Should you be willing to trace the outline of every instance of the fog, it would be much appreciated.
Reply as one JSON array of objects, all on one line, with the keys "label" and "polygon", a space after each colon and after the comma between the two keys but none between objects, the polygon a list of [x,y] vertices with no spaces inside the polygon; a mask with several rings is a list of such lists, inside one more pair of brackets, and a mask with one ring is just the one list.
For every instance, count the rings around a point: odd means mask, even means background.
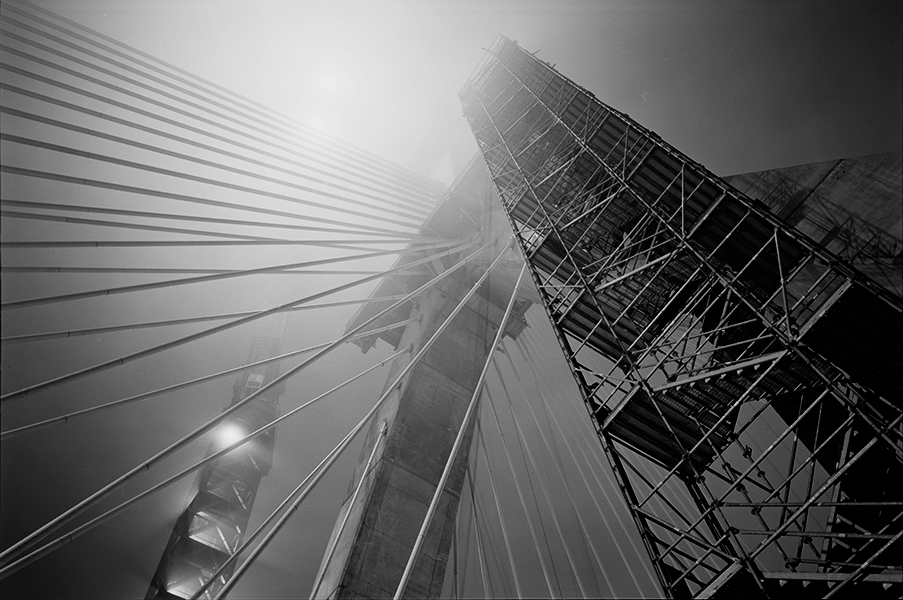
[{"label": "fog", "polygon": [[[901,4],[893,2],[389,2],[128,2],[71,0],[38,4],[309,125],[314,131],[340,140],[448,186],[476,150],[456,96],[494,37],[502,33],[720,175],[897,150],[901,147]],[[2,442],[2,544],[5,548],[131,467],[214,416],[229,402],[234,377],[226,377],[183,391]],[[0,584],[8,598],[142,598],[174,521],[185,505],[193,478],[189,477]],[[3,336],[257,309],[320,291],[364,275],[267,275],[3,311]],[[254,325],[247,325],[4,405],[3,430],[242,364],[248,352]],[[237,598],[287,598],[307,595],[360,451],[357,439],[232,595]],[[250,527],[254,528],[353,425],[377,397],[387,374],[384,367],[279,428],[274,469],[262,484]],[[261,249],[208,248],[3,250],[3,265],[193,268],[250,268],[354,254],[349,250],[280,247]],[[411,232],[417,227],[399,226],[194,181],[176,181],[79,156],[54,153],[6,140],[2,147],[3,164],[290,212]],[[199,324],[2,346],[3,394],[211,326]],[[3,174],[2,199],[202,215],[215,213],[207,206],[89,187]],[[3,302],[176,278],[172,275],[3,273]],[[280,403],[283,413],[391,354],[383,341],[366,355],[348,343],[290,382]],[[186,162],[4,115],[3,134],[34,138],[178,171]],[[2,240],[171,240],[179,235],[3,218]],[[284,350],[297,349],[338,338],[357,306],[293,312],[285,333]],[[581,407],[543,314],[535,307],[529,319],[552,390],[561,389],[572,427],[580,428]],[[68,122],[149,143],[154,137],[5,91],[2,105]],[[203,456],[209,438],[204,437],[94,509],[107,508]],[[647,574],[638,587],[629,581],[609,545],[617,595],[656,594]],[[354,210],[360,209],[273,183],[256,183],[261,190]],[[249,178],[195,163],[190,173],[239,186]],[[381,271],[395,259],[388,256],[318,268]],[[73,94],[53,91],[4,71],[3,81],[78,103]],[[272,234],[263,227],[208,226],[217,233]],[[321,301],[365,298],[375,281]],[[535,562],[527,572],[532,596],[545,593]],[[197,156],[241,169],[241,162],[204,150]],[[246,212],[218,207],[218,218],[248,219]],[[126,112],[96,101],[80,103],[126,118]],[[177,130],[131,114],[135,122],[166,131]],[[3,63],[22,64],[21,59],[4,51]],[[490,377],[490,392],[501,397],[500,383]],[[165,142],[167,148],[189,153],[187,145]],[[487,441],[492,457],[501,456],[497,442]],[[587,495],[579,495],[578,507],[592,507]],[[304,239],[337,237],[309,231]],[[564,526],[576,532],[576,522],[568,515]],[[404,241],[372,248],[403,248]],[[540,444],[532,425],[526,437]],[[4,19],[21,18],[4,8]],[[571,465],[568,480],[581,477]],[[616,533],[626,548],[628,534]]]}]

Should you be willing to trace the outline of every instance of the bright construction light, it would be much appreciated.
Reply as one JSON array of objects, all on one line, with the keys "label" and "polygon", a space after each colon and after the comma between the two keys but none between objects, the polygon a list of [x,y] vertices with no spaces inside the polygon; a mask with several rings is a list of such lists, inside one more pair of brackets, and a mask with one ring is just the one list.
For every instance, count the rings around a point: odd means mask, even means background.
[{"label": "bright construction light", "polygon": [[221,426],[217,432],[217,440],[224,446],[230,445],[242,439],[245,435],[244,430],[239,426],[233,423],[226,423]]}]

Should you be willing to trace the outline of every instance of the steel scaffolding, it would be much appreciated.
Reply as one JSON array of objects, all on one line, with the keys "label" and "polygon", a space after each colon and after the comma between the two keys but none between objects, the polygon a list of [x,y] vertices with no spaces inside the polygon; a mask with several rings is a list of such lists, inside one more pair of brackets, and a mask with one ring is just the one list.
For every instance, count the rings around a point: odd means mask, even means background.
[{"label": "steel scaffolding", "polygon": [[[272,464],[275,439],[275,428],[253,440],[239,447],[204,467],[198,475],[196,490],[188,506],[178,518],[149,587],[146,598],[190,598],[217,573],[217,581],[209,586],[202,597],[213,598],[231,576],[235,565],[219,570],[243,541],[261,478],[268,472]],[[208,456],[277,418],[277,403],[284,390],[283,384],[261,395],[231,416],[222,426],[207,452]],[[247,363],[252,363],[276,356],[280,353],[286,318],[286,314],[276,313],[260,320],[256,326]],[[241,372],[233,387],[232,406],[272,381],[279,375],[279,362],[272,362]]]},{"label": "steel scaffolding", "polygon": [[898,597],[901,591],[900,544],[903,504],[897,483],[903,474],[903,412],[900,405],[901,300],[836,254],[822,247],[631,119],[608,106],[509,39],[499,37],[460,94],[466,116],[517,236],[561,345],[664,589],[670,597],[823,597],[860,590],[872,596]]}]

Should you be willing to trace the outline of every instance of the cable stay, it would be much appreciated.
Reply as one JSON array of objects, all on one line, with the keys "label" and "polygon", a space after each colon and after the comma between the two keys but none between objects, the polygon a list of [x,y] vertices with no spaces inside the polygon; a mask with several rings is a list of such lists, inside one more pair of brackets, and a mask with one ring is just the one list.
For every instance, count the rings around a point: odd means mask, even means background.
[{"label": "cable stay", "polygon": [[63,174],[6,165],[0,165],[0,172],[73,184],[125,192],[146,196],[157,197],[197,204],[290,218],[296,220],[338,225],[346,227],[351,226],[358,228],[361,232],[375,235],[382,234],[393,236],[400,235],[397,230],[383,228],[367,225],[349,223],[337,220],[248,205],[236,204],[201,197],[127,185],[111,182],[70,176]]},{"label": "cable stay", "polygon": [[[0,199],[0,206],[58,211],[82,212],[181,221],[199,222],[216,224],[304,231],[310,231],[308,227],[293,224],[209,217],[152,211],[141,211],[111,208],[99,206],[71,205],[59,203],[38,202],[4,199]],[[389,243],[393,241],[422,241],[433,239],[427,236],[398,232],[397,239],[370,243]],[[336,233],[364,235],[352,230],[327,230],[332,233]],[[328,240],[337,243],[362,243],[357,240]]]},{"label": "cable stay", "polygon": [[[531,418],[542,439],[548,455],[553,462],[567,493],[573,515],[581,526],[581,538],[584,554],[588,557],[591,551],[599,567],[609,591],[608,594],[603,594],[601,585],[594,569],[590,570],[596,588],[601,595],[611,595],[613,591],[609,577],[603,563],[599,558],[599,554],[588,534],[589,529],[585,525],[570,491],[571,487],[564,466],[560,451],[554,437],[550,443],[546,435],[546,428],[550,433],[552,430],[551,423],[547,414],[545,426],[541,426],[534,411],[530,395],[519,374],[509,352],[507,350],[504,354],[519,386],[523,393],[524,403],[529,410]],[[502,378],[500,366],[496,360],[496,371],[500,379]],[[545,409],[545,404],[540,403]],[[505,344],[506,350],[509,344]]]},{"label": "cable stay", "polygon": [[[530,468],[525,450],[525,442],[519,430],[515,429],[515,438],[518,442],[518,446],[521,457],[521,461],[524,466],[528,484],[530,489],[533,506],[539,519],[540,528],[543,538],[543,547],[551,550],[551,545],[549,541],[544,519],[539,505],[531,472],[535,470]],[[552,570],[553,578],[558,594],[557,598],[562,598],[566,597],[562,592],[560,579],[553,555],[550,550],[549,555],[549,559]],[[513,408],[507,395],[507,391],[504,394],[509,412],[513,417]],[[555,598],[554,593],[551,597]]]},{"label": "cable stay", "polygon": [[[0,69],[108,105],[172,126],[180,130],[192,132],[201,136],[298,167],[374,191],[381,190],[337,174],[342,173],[370,183],[385,185],[384,181],[362,174],[360,170],[336,166],[313,155],[306,154],[263,138],[246,134],[236,129],[171,105],[103,81],[0,43],[0,50],[54,69],[66,74],[169,111],[285,153],[307,162],[301,162],[273,152],[128,104],[15,66],[7,63],[0,63]],[[399,190],[385,192],[421,211],[431,210],[431,205],[419,200],[420,195],[410,192],[406,199],[396,195]],[[15,86],[1,87],[24,95],[62,106],[61,101]],[[29,44],[50,52],[54,50],[13,34],[7,34]],[[332,170],[311,166],[311,163],[322,165]]]},{"label": "cable stay", "polygon": [[[589,596],[575,564],[573,556],[568,545],[548,490],[541,476],[537,480],[541,491],[550,509],[550,515],[563,547],[572,575],[583,598],[588,598]],[[499,373],[499,380],[503,388],[505,395],[508,400],[508,405],[515,431],[521,441],[521,448],[525,451],[534,472],[542,473],[534,458],[529,446],[526,441],[511,402],[511,397]]]},{"label": "cable stay", "polygon": [[[462,512],[469,506],[465,501],[471,497],[463,493],[463,485],[468,485],[470,477],[462,484],[462,498],[460,504],[459,512],[455,522],[455,585],[456,591],[466,589],[467,573],[468,569],[472,534],[471,518],[463,518]],[[462,545],[460,530],[463,524],[466,529],[466,534]],[[463,546],[463,555],[459,561],[458,556]],[[473,501],[469,505],[472,511],[473,509]]]},{"label": "cable stay", "polygon": [[[7,562],[53,531],[64,525],[117,489],[125,483],[204,434],[259,396],[297,373],[349,339],[383,316],[456,271],[489,247],[488,243],[450,268],[359,325],[332,343],[231,406],[215,417],[130,470],[35,531],[0,553],[0,561]],[[168,345],[173,345],[245,322],[249,322],[302,302],[313,300],[333,292],[329,291],[285,303],[250,316],[193,336],[187,336]],[[419,359],[462,307],[483,282],[491,270],[505,255],[504,249],[484,273],[477,283],[415,357]],[[393,389],[392,384],[359,426],[363,425]],[[417,361],[412,359],[399,378],[410,370]],[[116,365],[124,363],[123,358],[115,361]],[[347,446],[350,437],[343,442]]]},{"label": "cable stay", "polygon": [[[128,397],[112,401],[34,423],[0,432],[0,440],[5,440],[15,436],[49,426],[67,423],[82,417],[106,411],[110,409],[142,401],[234,374],[303,354],[325,348],[334,342],[330,341],[280,355],[224,370],[197,378]],[[357,334],[347,341],[352,341],[403,327],[413,321],[409,319],[403,321]]]},{"label": "cable stay", "polygon": [[[325,569],[335,552],[340,537],[344,530],[355,502],[365,480],[369,474],[375,457],[381,441],[385,436],[387,432],[387,425],[384,420],[380,427],[371,452],[362,470],[360,479],[357,484],[353,493],[347,503],[348,508],[345,513],[333,537],[333,540],[328,549],[323,560],[324,570],[319,573],[315,581],[310,597],[312,600],[318,591],[325,573]],[[406,351],[410,351],[410,345]]]},{"label": "cable stay", "polygon": [[[338,200],[346,204],[366,208],[417,222],[418,215],[411,215],[382,205],[381,198],[352,190],[339,186],[329,186],[340,190],[350,192],[365,199],[376,200],[379,204],[336,194],[304,185],[227,165],[218,161],[209,160],[157,146],[65,122],[5,106],[0,106],[0,112],[22,119],[51,126],[130,147],[215,169],[312,194]],[[347,209],[331,207],[335,212],[343,212]],[[134,168],[134,164],[127,164],[116,162]],[[306,201],[302,203],[323,207]],[[376,215],[364,214],[376,219]],[[148,170],[160,172],[156,168]],[[88,157],[98,159],[97,155]],[[188,179],[199,180],[192,176]],[[426,214],[420,214],[421,220]],[[171,172],[163,173],[172,176]],[[347,214],[358,214],[356,211]],[[325,182],[318,181],[321,185]],[[27,143],[13,139],[21,143]]]},{"label": "cable stay", "polygon": [[[589,528],[578,510],[576,502],[573,497],[561,462],[552,460],[557,472],[562,481],[564,490],[568,499],[571,508],[579,524],[584,544],[588,544],[605,581],[608,591],[607,595],[600,588],[599,595],[604,596],[612,595],[614,591],[611,580],[597,549],[591,538],[587,534]],[[524,403],[528,408],[532,420],[549,455],[553,457],[553,452],[545,433],[544,428],[540,426],[528,397],[524,395]],[[494,364],[498,378],[502,379],[502,374],[496,360]],[[511,365],[514,369],[513,362]]]},{"label": "cable stay", "polygon": [[[178,286],[216,281],[257,274],[263,274],[291,269],[311,267],[372,258],[397,254],[401,255],[410,254],[426,250],[438,250],[461,243],[457,241],[443,242],[414,247],[410,249],[378,251],[349,256],[291,263],[273,266],[236,270],[228,270],[224,273],[219,273],[186,278],[108,288],[83,291],[7,302],[0,304],[0,310],[8,310],[88,298],[130,293]],[[385,271],[376,275],[357,281],[355,285],[378,278],[390,272]],[[414,266],[420,262],[414,262],[390,271],[400,270]],[[443,256],[461,249],[460,244],[455,250],[446,251],[435,256]],[[424,263],[431,259],[423,259]]]},{"label": "cable stay", "polygon": [[[555,593],[552,586],[551,579],[538,538],[528,509],[515,467],[508,449],[501,427],[492,397],[488,389],[486,389],[487,403],[490,408],[499,438],[502,442],[502,446],[510,472],[512,476],[521,506],[525,516],[525,520],[529,530],[540,564],[548,591],[551,598],[555,598]],[[555,577],[557,581],[557,573]]]},{"label": "cable stay", "polygon": [[[0,273],[16,273],[20,274],[29,273],[55,274],[91,273],[102,274],[182,274],[195,273],[202,274],[237,273],[242,272],[234,269],[196,268],[172,268],[154,267],[142,268],[120,267],[71,267],[49,266],[14,266],[6,267],[0,266]],[[370,270],[281,270],[266,275],[296,275],[300,276],[321,275],[345,275],[380,274],[384,271]],[[419,273],[402,271],[395,275],[416,275]]]},{"label": "cable stay", "polygon": [[[313,240],[242,240],[230,241],[212,240],[133,241],[101,240],[91,241],[58,241],[46,241],[0,242],[0,248],[21,249],[58,248],[151,248],[210,247],[301,246],[319,246],[320,242]],[[384,243],[399,244],[411,242],[409,240],[385,240],[362,242],[355,240],[347,240],[346,243]],[[424,238],[416,241],[434,241],[440,238]],[[359,251],[365,248],[355,247]]]},{"label": "cable stay", "polygon": [[472,513],[473,529],[476,533],[477,563],[480,569],[482,588],[484,595],[488,597],[494,596],[492,583],[487,560],[487,554],[484,548],[483,541],[483,535],[480,523],[478,505],[475,493],[475,487],[472,475],[472,471],[468,468],[467,475],[470,491],[470,496],[473,508]]},{"label": "cable stay", "polygon": [[[231,152],[221,147],[203,143],[186,137],[177,135],[76,104],[2,82],[0,89],[64,108],[159,137],[248,163],[339,190],[366,197],[386,205],[417,213],[423,218],[429,213],[429,209],[409,200],[403,203],[395,202],[383,196],[376,196],[360,191],[365,190],[380,192],[379,188],[354,182],[344,177],[318,169],[311,168],[309,165],[295,161],[201,130],[196,131],[214,139],[219,138],[232,145],[254,151],[312,171],[327,174],[333,179],[350,183],[361,189],[340,185],[329,179],[324,179],[275,165],[271,162],[251,158],[245,153]],[[54,125],[58,122],[46,117],[18,110],[8,107],[9,114]],[[191,131],[197,129],[171,120],[158,117],[155,119],[167,122]],[[105,134],[98,135],[99,130],[90,130],[88,134],[106,138]],[[76,131],[70,124],[64,123],[63,127]],[[84,91],[73,87],[71,91]],[[83,92],[79,94],[88,97]]]},{"label": "cable stay", "polygon": [[[450,552],[452,559],[451,590],[451,597],[456,600],[460,597],[458,585],[459,557],[459,522],[456,516],[452,538]],[[460,516],[460,507],[458,513]],[[446,573],[446,581],[448,577]]]},{"label": "cable stay", "polygon": [[[315,202],[280,193],[273,192],[181,172],[83,150],[10,134],[5,134],[4,141],[25,145],[55,152],[89,159],[183,180],[191,181],[216,187],[289,202],[309,207],[378,221],[405,227],[417,227],[417,225],[395,219]],[[345,200],[342,196],[323,191],[314,191],[317,195],[338,200]],[[320,222],[342,225],[341,221],[330,220],[319,218]]]},{"label": "cable stay", "polygon": [[[391,394],[395,388],[420,360],[477,291],[497,264],[504,258],[508,247],[507,242],[503,249],[454,308],[417,353],[392,382],[385,387],[385,391],[359,423],[345,437],[321,462],[311,473],[312,478],[309,485],[296,499],[270,531],[221,589],[215,599],[223,598],[241,578],[274,537],[281,529],[303,500],[360,430],[366,425],[379,408]],[[217,571],[222,571],[235,560],[248,544],[246,541]],[[394,306],[363,322],[362,326],[372,322],[382,314],[391,310]],[[432,281],[442,278],[452,272],[454,268],[446,271]],[[492,244],[488,244],[466,259],[468,260]],[[422,286],[417,291],[421,291],[426,288]],[[458,264],[463,265],[465,260]],[[295,489],[300,490],[301,486]]]},{"label": "cable stay", "polygon": [[[426,187],[426,182],[414,178],[390,162],[361,150],[350,144],[323,133],[315,131],[295,119],[286,116],[261,103],[257,102],[151,55],[54,13],[25,0],[15,0],[20,4],[52,17],[74,28],[88,33],[113,45],[124,49],[177,73],[187,76],[187,80],[152,65],[146,65],[148,68],[222,99],[235,103],[243,109],[253,111],[260,115],[299,130],[309,135],[325,138],[334,144],[346,147],[358,155],[370,158],[408,178],[415,183]],[[124,54],[117,54],[136,62],[135,59]],[[237,100],[252,106],[243,106],[235,101]],[[108,47],[108,51],[115,54],[115,51]],[[71,31],[66,32],[72,35]]]},{"label": "cable stay", "polygon": [[205,230],[169,227],[117,221],[90,219],[7,210],[0,210],[0,216],[11,218],[96,226],[159,232],[216,237],[242,240],[273,241],[280,241],[276,238]]},{"label": "cable stay", "polygon": [[[550,409],[548,398],[543,390],[540,382],[534,372],[530,371],[534,391],[538,391],[546,413],[551,419],[564,442],[573,464],[577,467],[581,480],[599,515],[624,564],[627,568],[637,590],[637,594],[641,594],[642,590],[630,563],[627,559],[619,542],[603,510],[588,483],[588,476],[578,460],[571,446],[570,441],[561,426],[554,412]],[[611,595],[615,595],[615,590],[603,562],[599,560],[597,552],[593,546],[593,551]],[[521,381],[513,362],[510,362],[510,354],[507,355],[515,376],[521,384],[522,388],[526,393],[528,386],[524,385]],[[611,501],[603,488],[606,502],[611,506]],[[522,354],[523,359],[527,360],[526,356]],[[559,407],[564,402],[558,402]],[[506,344],[506,349],[511,345]]]},{"label": "cable stay", "polygon": [[[586,417],[576,414],[576,406],[571,413],[575,421],[570,427],[582,433],[579,439],[583,442],[578,448],[607,505],[612,507],[623,506],[623,501],[620,495],[616,495],[616,500],[612,500],[608,490],[617,490],[617,485],[611,478],[610,469],[598,455],[599,445],[595,439],[590,439],[586,426]],[[657,581],[648,566],[645,553],[640,551],[634,542],[632,530],[628,528],[619,510],[613,510],[615,518],[643,567],[650,581]],[[536,343],[527,335],[520,339],[516,340],[516,346],[524,359],[541,370],[545,370],[544,365],[530,350],[526,342]],[[623,562],[627,565],[639,591],[639,583],[620,545],[616,545]],[[584,448],[588,448],[590,453],[593,457],[597,468],[591,468],[591,463]],[[607,488],[599,478],[598,472],[603,473],[609,483]],[[614,535],[608,525],[603,513],[603,521],[614,539]],[[547,373],[540,380],[551,381]],[[590,497],[595,501],[595,494],[590,493]]]},{"label": "cable stay", "polygon": [[[492,535],[486,533],[485,537],[487,577],[491,597],[511,597],[513,588],[498,548]],[[478,523],[483,523],[478,531],[482,537],[484,528],[487,532],[491,532],[488,520],[491,512],[484,507],[482,495],[476,499],[478,510],[476,514],[478,518]],[[489,558],[493,559],[496,572],[500,574],[503,581],[497,584],[503,589],[500,594],[496,594],[495,588],[492,584],[491,570],[489,568]],[[476,479],[478,475],[479,456],[481,447],[477,447],[473,458],[474,466],[472,470]],[[475,429],[479,430],[479,414],[476,419]],[[482,413],[482,403],[478,409]]]},{"label": "cable stay", "polygon": [[517,598],[523,598],[524,596],[518,576],[513,553],[506,525],[503,517],[501,504],[499,498],[497,489],[492,472],[491,464],[480,424],[478,422],[477,427],[480,444],[483,450],[484,457],[497,514],[502,531],[506,550],[512,575]]},{"label": "cable stay", "polygon": [[313,301],[383,277],[389,273],[432,261],[439,257],[452,254],[474,245],[470,243],[438,254],[429,256],[388,270],[380,274],[370,276],[273,307],[239,319],[159,345],[52,379],[0,396],[0,402],[22,398],[40,391],[77,379],[158,353],[219,332],[224,331],[300,304]]},{"label": "cable stay", "polygon": [[[224,543],[229,556],[192,597],[224,596],[238,584],[365,426],[376,426],[376,435],[359,476],[351,482],[346,511],[325,551],[324,568],[337,551],[339,539],[387,440],[388,423],[373,424],[377,412],[481,287],[508,250],[506,245],[421,348],[406,347],[224,447],[93,517],[85,513],[253,403],[345,343],[400,329],[416,319],[375,327],[381,320],[489,252],[476,241],[442,240],[418,233],[419,220],[431,215],[436,187],[375,155],[313,130],[265,106],[23,0],[3,5],[2,50],[14,64],[0,64],[3,74],[24,87],[2,81],[9,134],[2,137],[23,155],[58,161],[46,171],[3,165],[0,169],[20,183],[42,180],[34,189],[72,185],[92,199],[82,204],[0,199],[2,218],[64,223],[74,239],[27,239],[24,231],[57,231],[53,225],[20,228],[20,241],[0,241],[3,250],[34,250],[31,263],[0,266],[8,281],[22,281],[17,274],[62,274],[34,280],[59,286],[79,274],[145,276],[142,283],[14,300],[0,304],[3,311],[257,275],[354,276],[356,280],[285,302],[267,302],[268,308],[81,328],[48,320],[47,331],[0,338],[3,345],[201,324],[203,331],[175,330],[176,339],[32,384],[2,395],[0,402],[22,399],[151,356],[278,313],[375,303],[389,306],[332,340],[230,368],[135,394],[130,390],[107,402],[50,417],[0,432],[2,441],[297,357],[298,364],[159,451],[134,458],[125,472],[109,479],[97,490],[68,501],[69,508],[0,553],[0,579],[5,578],[274,428],[282,421],[403,355],[403,367],[361,419],[319,461],[245,540]],[[579,505],[567,469],[573,463],[639,595],[645,593],[631,563],[639,559],[650,582],[657,580],[623,518],[624,505],[608,495],[618,487],[608,470],[622,455],[613,447],[605,447],[605,462],[580,410],[555,402],[544,364],[531,356],[538,343],[533,329],[508,344],[502,338],[528,263],[519,275],[394,597],[404,594],[469,425],[479,442],[465,469],[468,495],[462,490],[453,542],[452,596],[463,595],[480,586],[484,595],[530,594],[530,570],[517,564],[516,553],[525,554],[504,501],[512,500],[497,443],[501,446],[550,597],[565,597],[555,563],[559,540],[550,540],[534,486],[539,486],[581,596],[593,595],[582,558],[592,555],[611,595],[616,591]],[[332,249],[354,255],[234,270],[226,263],[133,261],[117,268],[114,254],[63,254],[73,267],[46,250],[92,248],[235,249],[257,259],[268,249],[303,247]],[[346,290],[391,276],[419,283],[428,269],[411,270],[420,264],[442,272],[409,293],[315,304]],[[652,545],[688,540],[691,557],[674,543],[666,560],[702,562],[706,534],[691,528],[642,539]],[[693,515],[694,502],[685,489],[650,487],[644,502],[654,502],[657,514]],[[392,255],[411,257],[413,261],[384,270],[328,268],[336,264]],[[93,227],[154,232],[162,239],[89,240]],[[572,551],[559,519],[571,512],[582,530],[583,556]],[[525,399],[515,404],[495,355],[501,348]],[[527,409],[546,450],[535,454],[519,422]],[[512,419],[502,427],[489,387],[503,392]],[[132,200],[161,209],[171,201],[184,203],[186,213],[128,209]],[[498,436],[485,439],[480,418],[488,402]],[[87,165],[110,174],[110,182],[71,176]],[[662,479],[644,462],[629,475],[643,481]],[[151,188],[160,186],[240,200],[234,203]],[[531,368],[528,375],[511,359],[514,346]],[[324,585],[325,572],[318,572],[310,595],[312,599]],[[516,437],[522,463],[514,465],[511,435]],[[304,215],[276,209],[292,202]],[[80,212],[115,216],[105,220],[82,217]],[[149,283],[153,275],[189,275]],[[20,135],[26,127],[43,132],[33,138]],[[623,534],[638,558],[628,560]],[[533,509],[527,504],[524,473],[532,495]],[[132,177],[148,187],[118,184]],[[553,436],[562,435],[569,462]],[[486,382],[491,363],[499,382]],[[200,206],[212,216],[186,214]],[[564,493],[570,509],[558,510]],[[602,582],[593,571],[592,577],[601,594]],[[199,259],[218,254],[197,250]],[[612,511],[622,531],[616,537]],[[549,488],[562,481],[562,493]]]},{"label": "cable stay", "polygon": [[[219,113],[204,105],[193,102],[149,84],[144,83],[55,49],[28,39],[1,28],[0,33],[7,37],[61,57],[67,60],[81,65],[125,83],[151,92],[169,100],[170,102],[153,102],[145,96],[143,100],[156,104],[173,112],[184,114],[195,120],[208,123],[223,129],[227,128],[212,119],[202,118],[196,113],[178,109],[172,104],[173,100],[195,111],[206,113],[249,130],[302,150],[323,150],[304,143],[301,139],[288,137],[251,125],[233,117]],[[49,61],[28,55],[29,60],[53,66],[56,70],[73,74],[82,79],[95,83],[102,81]],[[379,173],[378,168],[372,167],[368,168],[359,162],[344,160],[340,158],[333,158],[341,164],[354,164],[357,169],[364,169],[372,173]],[[129,93],[124,89],[109,83],[99,83],[105,87],[114,88],[118,92],[132,96],[140,96],[140,94]],[[258,138],[242,130],[228,127],[232,132],[245,138]],[[52,35],[40,33],[44,37],[63,45],[68,43]],[[41,33],[13,19],[8,19],[8,21],[24,29]],[[331,162],[317,160],[328,166],[332,166]],[[28,53],[13,53],[21,55]],[[299,152],[288,150],[295,154]]]},{"label": "cable stay", "polygon": [[[0,571],[0,579],[3,579],[91,530],[119,514],[136,503],[233,451],[248,442],[271,430],[279,423],[383,365],[394,358],[410,351],[410,348],[405,348],[309,401],[289,411],[240,439],[233,442],[202,460],[182,470],[159,483],[95,517],[65,534],[43,545],[19,559],[4,566]],[[252,540],[260,530],[259,528],[248,540]]]},{"label": "cable stay", "polygon": [[526,262],[521,270],[494,339],[487,355],[487,359],[475,385],[474,392],[464,416],[449,456],[422,524],[413,548],[411,552],[404,572],[395,593],[395,600],[399,600],[404,592],[413,569],[413,565],[418,555],[442,494],[444,490],[453,465],[463,441],[466,431],[472,418],[494,353],[500,343],[512,311],[523,276],[526,271]]},{"label": "cable stay", "polygon": [[[333,149],[319,141],[319,148],[358,162],[362,159],[380,169],[393,171],[397,177],[407,178],[412,183],[423,184],[395,165],[370,153],[362,151],[348,144],[315,131],[303,125],[292,119],[287,119],[278,113],[281,123],[275,124],[271,115],[262,119],[242,111],[249,111],[248,107],[240,106],[240,110],[198,94],[152,75],[148,74],[148,70],[164,74],[174,80],[192,87],[198,88],[195,83],[116,50],[108,46],[35,16],[12,6],[6,6],[9,10],[37,22],[141,66],[143,71],[114,60],[77,44],[63,39],[10,18],[8,20],[26,30],[122,69],[139,75],[149,80],[203,101],[212,106],[220,108],[249,120],[266,126],[278,131],[283,131],[286,126],[308,137],[326,138],[330,144],[346,147],[346,149]],[[222,96],[207,89],[200,88],[205,93],[222,98]],[[258,129],[251,125],[235,120],[247,128]],[[318,144],[318,142],[302,138],[307,144]],[[101,34],[91,31],[95,36],[105,38]],[[235,106],[235,100],[228,100]],[[259,130],[270,135],[276,134]],[[252,113],[261,114],[252,109]],[[192,79],[199,80],[195,75]]]},{"label": "cable stay", "polygon": [[[536,390],[540,393],[540,397],[546,408],[547,413],[551,418],[562,439],[574,464],[577,468],[581,479],[590,498],[594,504],[600,517],[624,564],[636,588],[637,595],[642,595],[642,589],[632,567],[625,554],[598,500],[589,485],[589,478],[578,460],[571,446],[570,441],[559,423],[554,411],[550,410],[548,398],[542,388],[539,378],[531,371],[531,377]],[[607,492],[595,472],[591,469],[602,492],[607,505],[614,506]],[[612,593],[615,592],[609,580],[607,573],[603,569],[603,574]],[[584,452],[584,460],[589,464],[588,458]],[[522,357],[527,360],[526,355],[521,352]],[[559,405],[564,404],[559,401]]]}]

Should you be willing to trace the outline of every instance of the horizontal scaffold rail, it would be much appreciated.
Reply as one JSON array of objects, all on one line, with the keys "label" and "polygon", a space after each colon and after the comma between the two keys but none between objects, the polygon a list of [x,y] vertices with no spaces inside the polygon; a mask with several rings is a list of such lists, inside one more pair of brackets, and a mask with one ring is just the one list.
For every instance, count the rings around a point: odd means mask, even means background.
[{"label": "horizontal scaffold rail", "polygon": [[[903,516],[887,484],[903,474],[903,433],[901,429],[901,299],[737,190],[623,114],[606,105],[513,42],[501,36],[460,94],[467,118],[526,258],[550,319],[627,497],[667,594],[729,594],[740,586],[754,586],[770,596],[778,579],[761,574],[810,568],[826,574],[849,573],[838,586],[865,586],[874,563],[898,541]],[[688,491],[694,502],[691,512],[674,510],[668,496],[677,488]],[[646,460],[659,474],[656,482],[639,475],[631,464]],[[853,508],[875,501],[873,514]],[[651,510],[650,497],[665,510]],[[742,517],[732,507],[749,506]]]}]

